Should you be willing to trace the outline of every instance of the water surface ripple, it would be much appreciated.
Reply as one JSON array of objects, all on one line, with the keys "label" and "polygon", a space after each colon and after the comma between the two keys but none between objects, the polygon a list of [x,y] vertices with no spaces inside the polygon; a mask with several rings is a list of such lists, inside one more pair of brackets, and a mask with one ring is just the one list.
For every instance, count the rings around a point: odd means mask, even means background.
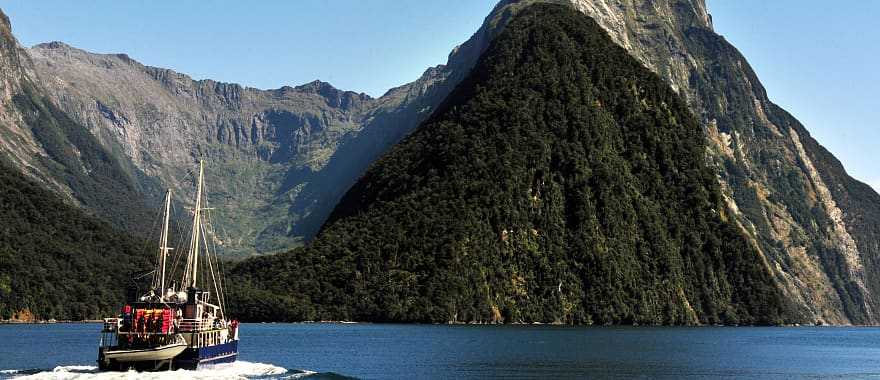
[{"label": "water surface ripple", "polygon": [[243,324],[240,361],[203,370],[159,373],[104,373],[97,371],[94,363],[100,324],[56,324],[51,325],[0,325],[0,378],[49,379],[170,379],[175,378],[222,379],[461,378],[646,378],[815,379],[880,378],[880,328],[749,328],[632,328],[610,327],[393,325],[356,324]]}]

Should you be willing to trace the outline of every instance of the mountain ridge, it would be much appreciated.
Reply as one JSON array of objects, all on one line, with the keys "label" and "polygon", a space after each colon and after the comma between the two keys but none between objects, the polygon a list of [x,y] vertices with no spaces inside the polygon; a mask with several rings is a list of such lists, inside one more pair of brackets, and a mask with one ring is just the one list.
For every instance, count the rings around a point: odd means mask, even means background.
[{"label": "mountain ridge", "polygon": [[137,234],[145,233],[143,223],[139,222],[148,213],[146,207],[147,199],[154,194],[155,188],[150,180],[137,181],[141,173],[120,161],[102,145],[98,144],[87,130],[72,120],[45,96],[45,89],[36,72],[32,59],[12,35],[8,18],[4,14],[0,42],[0,67],[3,80],[2,84],[4,109],[0,113],[0,145],[6,158],[26,175],[50,188],[71,204],[83,206],[92,213],[118,224],[124,229]]},{"label": "mountain ridge", "polygon": [[[595,19],[616,41],[647,67],[665,79],[676,92],[683,96],[699,120],[710,143],[709,153],[717,170],[723,194],[738,224],[771,267],[777,282],[803,319],[822,324],[876,324],[877,268],[879,225],[876,211],[880,197],[868,186],[850,178],[837,160],[816,142],[796,119],[770,101],[758,78],[738,50],[715,33],[704,1],[675,0],[656,2],[633,0],[549,1],[570,4]],[[525,5],[547,1],[502,1],[471,40],[462,45],[470,49],[452,51],[450,62],[462,51],[480,51],[493,34],[503,30],[505,20]]]},{"label": "mountain ridge", "polygon": [[[278,89],[262,90],[209,80],[197,80],[169,69],[153,68],[117,54],[93,54],[62,43],[38,44],[29,50],[41,78],[47,83],[53,99],[69,114],[92,131],[103,144],[121,152],[148,176],[186,196],[189,188],[183,182],[194,155],[207,158],[209,171],[215,167],[220,188],[216,197],[229,200],[225,205],[234,210],[220,216],[237,216],[236,220],[222,227],[228,236],[246,236],[239,241],[227,242],[233,253],[269,252],[302,243],[314,234],[343,192],[385,148],[403,136],[408,129],[396,126],[412,124],[429,113],[434,102],[445,94],[441,89],[444,66],[428,69],[417,82],[390,89],[383,98],[374,99],[365,94],[339,90],[324,82],[315,81],[294,87],[284,86]],[[227,178],[245,168],[251,173],[246,182],[232,183]],[[169,145],[178,147],[179,153],[169,152]],[[183,132],[187,137],[172,137]]]},{"label": "mountain ridge", "polygon": [[[362,94],[339,91],[321,82],[269,90],[261,90],[210,80],[197,80],[172,70],[147,66],[115,54],[94,54],[65,45],[51,44],[34,47],[30,52],[54,99],[73,117],[90,128],[105,146],[114,146],[149,176],[155,178],[186,200],[191,198],[190,171],[194,161],[201,157],[208,160],[208,175],[214,178],[214,198],[222,201],[217,220],[233,220],[219,227],[226,232],[219,242],[245,254],[259,248],[259,236],[267,230],[280,230],[264,249],[269,251],[289,246],[303,238],[287,237],[292,224],[285,221],[288,209],[296,200],[298,187],[321,170],[345,135],[358,129],[353,121],[371,99]],[[298,211],[314,207],[307,200]]]}]

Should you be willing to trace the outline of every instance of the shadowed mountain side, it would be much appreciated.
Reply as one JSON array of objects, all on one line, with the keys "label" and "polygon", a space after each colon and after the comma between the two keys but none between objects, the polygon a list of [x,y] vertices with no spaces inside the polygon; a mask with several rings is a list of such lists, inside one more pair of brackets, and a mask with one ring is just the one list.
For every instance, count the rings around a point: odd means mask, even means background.
[{"label": "shadowed mountain side", "polygon": [[144,242],[131,238],[128,233],[112,227],[104,221],[86,214],[79,208],[69,205],[41,185],[26,177],[0,157],[0,319],[13,319],[29,321],[53,318],[65,320],[96,319],[116,312],[131,274],[141,271],[149,266]]}]

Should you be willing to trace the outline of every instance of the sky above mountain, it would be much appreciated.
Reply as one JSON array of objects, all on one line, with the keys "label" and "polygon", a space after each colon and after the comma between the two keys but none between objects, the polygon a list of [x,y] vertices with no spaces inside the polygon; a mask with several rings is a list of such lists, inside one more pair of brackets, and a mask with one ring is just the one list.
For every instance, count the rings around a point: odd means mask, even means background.
[{"label": "sky above mountain", "polygon": [[[208,78],[260,88],[274,88],[322,79],[342,89],[361,91],[377,97],[390,88],[416,79],[427,67],[444,63],[449,52],[476,30],[497,1],[493,0],[396,1],[392,0],[317,0],[242,2],[235,1],[187,2],[164,0],[145,2],[40,0],[8,0],[1,5],[12,21],[15,34],[25,46],[56,39],[93,52],[126,53],[145,64],[171,68],[198,78]],[[858,2],[840,6],[819,0],[707,0],[717,30],[744,53],[767,88],[770,98],[799,118],[813,135],[839,158],[852,175],[880,189],[880,167],[875,163],[880,157],[880,110],[875,89],[880,87],[880,72],[873,67],[880,52],[880,32],[874,26],[874,19],[880,12],[880,2]]]},{"label": "sky above mountain", "polygon": [[874,1],[847,2],[845,6],[839,3],[813,0],[708,0],[716,32],[724,36],[745,55],[767,89],[769,98],[797,117],[818,141],[835,154],[852,176],[869,184],[880,191],[880,105],[877,89],[880,85],[880,71],[875,66],[880,53],[880,31],[876,27],[876,18],[880,13],[880,2]]},{"label": "sky above mountain", "polygon": [[294,1],[272,0],[256,2],[223,0],[219,1],[134,1],[98,0],[81,2],[64,0],[5,0],[0,5],[10,18],[16,37],[26,46],[57,40],[85,50],[103,53],[125,53],[144,64],[174,69],[199,79],[208,78],[265,89],[306,83],[318,79],[328,82],[339,88],[381,96],[387,89],[416,80],[428,67],[443,63],[451,50],[474,33],[494,6],[497,0],[402,1],[396,0],[298,0]]}]

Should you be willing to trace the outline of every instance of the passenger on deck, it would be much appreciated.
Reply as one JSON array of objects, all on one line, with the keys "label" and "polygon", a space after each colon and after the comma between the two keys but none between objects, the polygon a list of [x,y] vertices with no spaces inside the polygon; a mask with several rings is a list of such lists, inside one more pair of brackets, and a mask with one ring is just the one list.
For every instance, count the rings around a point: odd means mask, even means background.
[{"label": "passenger on deck", "polygon": [[144,333],[146,330],[146,320],[144,316],[142,314],[138,319],[137,324],[138,330],[141,330],[138,332]]}]

